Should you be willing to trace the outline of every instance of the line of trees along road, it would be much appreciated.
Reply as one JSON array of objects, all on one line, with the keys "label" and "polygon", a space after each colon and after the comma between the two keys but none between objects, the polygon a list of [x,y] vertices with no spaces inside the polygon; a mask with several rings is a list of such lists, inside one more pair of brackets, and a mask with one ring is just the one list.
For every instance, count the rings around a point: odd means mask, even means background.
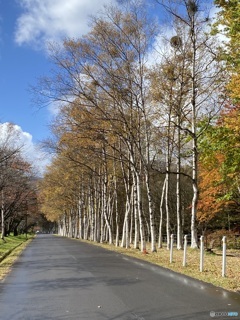
[{"label": "line of trees along road", "polygon": [[1,223],[1,227],[0,231],[2,240],[5,241],[5,237],[12,233],[15,235],[25,232],[34,225],[37,220],[33,218],[37,211],[37,202],[36,175],[35,175],[31,165],[24,157],[22,151],[23,145],[20,145],[17,133],[12,124],[8,124],[1,129],[0,140],[0,205],[1,215],[0,219]]},{"label": "line of trees along road", "polygon": [[[41,93],[40,98],[44,101],[54,101],[60,111],[52,124],[53,138],[45,142],[45,146],[54,151],[55,155],[40,185],[42,209],[48,219],[58,222],[60,235],[75,237],[101,242],[105,241],[126,247],[133,246],[145,252],[147,240],[151,242],[151,251],[156,251],[157,246],[161,247],[163,234],[166,234],[168,249],[170,244],[170,233],[177,233],[177,248],[182,249],[183,233],[191,233],[191,245],[194,249],[198,244],[198,235],[210,220],[208,215],[201,220],[197,211],[200,191],[199,172],[200,157],[204,152],[204,141],[210,143],[211,139],[209,127],[216,125],[219,112],[226,103],[225,86],[229,76],[226,63],[221,59],[222,51],[216,37],[210,34],[209,20],[206,12],[203,12],[199,1],[158,1],[157,9],[169,15],[169,23],[172,27],[172,37],[163,36],[160,46],[156,48],[157,38],[162,27],[153,21],[142,4],[137,1],[128,1],[123,7],[107,7],[103,14],[92,19],[90,32],[81,38],[65,40],[62,46],[50,45],[54,67],[52,78],[42,78],[36,91]],[[154,63],[150,61],[155,51],[155,57],[158,48],[158,59]],[[222,209],[214,214],[223,214]]]}]

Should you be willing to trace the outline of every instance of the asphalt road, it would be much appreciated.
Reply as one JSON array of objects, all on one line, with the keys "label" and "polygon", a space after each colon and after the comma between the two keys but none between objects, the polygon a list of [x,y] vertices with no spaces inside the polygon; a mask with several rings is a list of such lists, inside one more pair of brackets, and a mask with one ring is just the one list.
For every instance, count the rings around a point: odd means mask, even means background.
[{"label": "asphalt road", "polygon": [[24,252],[6,279],[0,283],[0,320],[46,320],[50,319],[59,320],[63,319],[88,320],[116,319],[127,320],[192,319],[230,319],[225,312],[238,312],[239,316],[230,318],[240,319],[240,295],[231,293],[207,284],[177,274],[159,267],[87,244],[79,241],[48,235],[39,235],[31,243]]}]

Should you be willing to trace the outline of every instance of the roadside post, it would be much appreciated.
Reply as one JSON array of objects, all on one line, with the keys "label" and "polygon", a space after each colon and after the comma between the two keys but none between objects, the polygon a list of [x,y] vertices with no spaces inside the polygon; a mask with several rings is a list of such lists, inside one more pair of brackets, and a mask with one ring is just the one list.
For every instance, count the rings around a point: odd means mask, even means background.
[{"label": "roadside post", "polygon": [[185,267],[186,266],[187,252],[187,235],[185,235],[184,238],[184,247],[183,262],[183,266]]},{"label": "roadside post", "polygon": [[222,240],[223,244],[222,255],[222,277],[225,277],[226,275],[226,236],[223,236]]},{"label": "roadside post", "polygon": [[200,239],[200,272],[203,272],[204,264],[204,236],[201,236]]},{"label": "roadside post", "polygon": [[174,236],[175,235],[171,234],[170,239],[170,263],[174,262],[173,261],[173,246]]}]

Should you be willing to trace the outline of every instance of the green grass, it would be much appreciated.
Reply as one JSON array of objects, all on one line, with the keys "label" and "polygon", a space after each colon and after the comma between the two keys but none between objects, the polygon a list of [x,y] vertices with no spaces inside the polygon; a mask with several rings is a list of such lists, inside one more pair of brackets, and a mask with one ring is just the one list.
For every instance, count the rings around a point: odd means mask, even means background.
[{"label": "green grass", "polygon": [[22,243],[26,241],[26,235],[21,235],[14,237],[13,235],[9,235],[11,236],[5,237],[5,243],[1,238],[0,241],[0,258],[9,251],[15,248]]},{"label": "green grass", "polygon": [[5,243],[1,238],[0,241],[0,280],[2,280],[9,272],[13,264],[31,240],[33,239],[34,235],[28,235],[27,239],[26,240],[26,235],[22,235],[16,236],[11,235],[7,237],[5,237]]}]

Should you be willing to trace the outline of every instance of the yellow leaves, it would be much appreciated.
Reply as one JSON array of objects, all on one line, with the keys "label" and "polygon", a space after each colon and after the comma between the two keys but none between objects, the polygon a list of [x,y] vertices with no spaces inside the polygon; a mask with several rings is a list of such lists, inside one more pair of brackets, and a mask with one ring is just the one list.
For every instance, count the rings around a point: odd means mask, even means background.
[{"label": "yellow leaves", "polygon": [[228,86],[228,88],[230,91],[230,95],[232,99],[240,101],[240,71],[238,73],[233,75],[230,82]]},{"label": "yellow leaves", "polygon": [[45,175],[43,180],[40,183],[40,197],[42,205],[41,206],[42,211],[50,221],[58,220],[59,216],[61,216],[65,208],[70,204],[70,208],[72,204],[72,193],[75,187],[75,181],[73,177],[75,178],[77,173],[76,171],[74,172],[71,168],[69,162],[64,159],[59,157],[55,159]]}]

